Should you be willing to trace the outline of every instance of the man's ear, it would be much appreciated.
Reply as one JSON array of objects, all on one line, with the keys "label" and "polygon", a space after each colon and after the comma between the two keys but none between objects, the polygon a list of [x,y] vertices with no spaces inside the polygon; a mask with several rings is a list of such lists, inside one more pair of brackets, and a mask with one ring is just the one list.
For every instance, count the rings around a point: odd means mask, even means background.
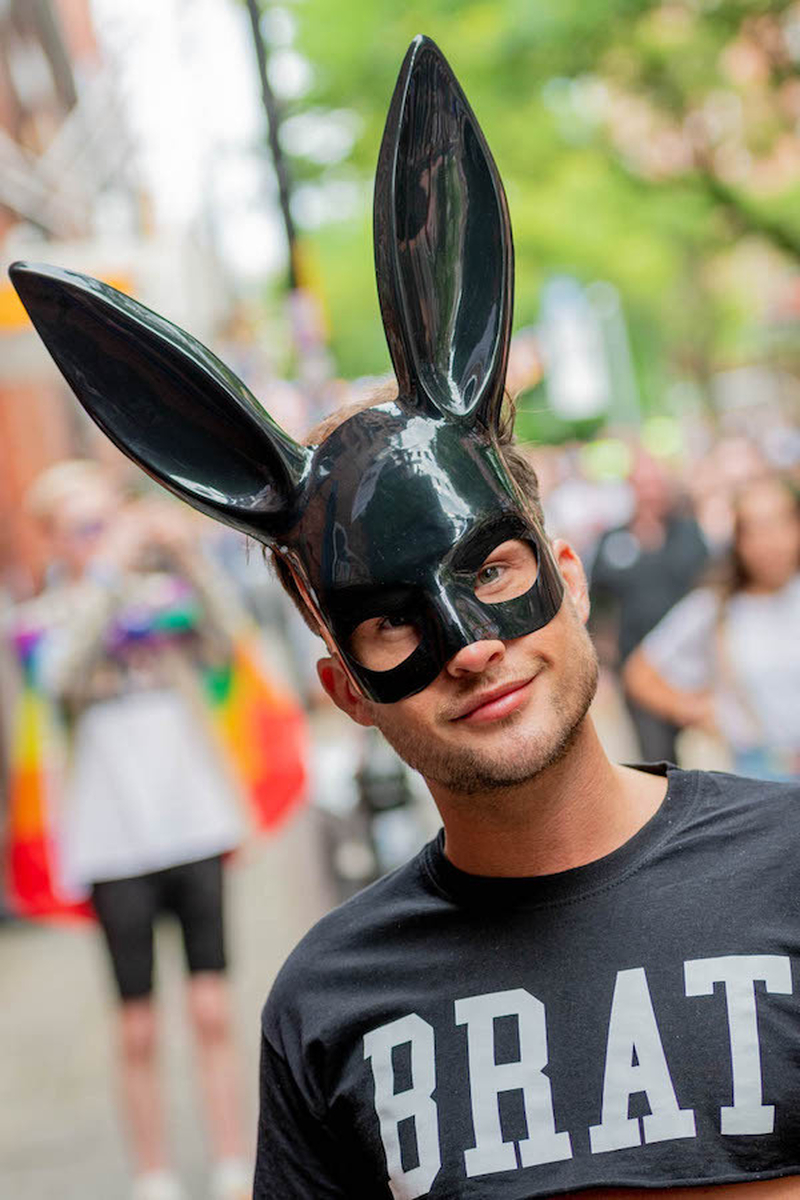
[{"label": "man's ear", "polygon": [[375,724],[371,716],[368,702],[355,688],[338,657],[332,655],[320,659],[317,664],[317,671],[321,686],[337,707],[358,724],[368,727]]},{"label": "man's ear", "polygon": [[578,615],[585,625],[588,620],[590,609],[588,582],[580,559],[569,543],[562,539],[555,539],[552,544],[552,551],[565,583],[568,594]]}]

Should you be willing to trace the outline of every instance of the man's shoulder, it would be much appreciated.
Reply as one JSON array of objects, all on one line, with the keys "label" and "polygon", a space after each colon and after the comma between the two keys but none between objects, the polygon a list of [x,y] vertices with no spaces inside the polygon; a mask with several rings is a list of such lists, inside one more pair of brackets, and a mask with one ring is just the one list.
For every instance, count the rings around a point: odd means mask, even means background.
[{"label": "man's shoulder", "polygon": [[404,864],[359,891],[347,900],[332,909],[315,923],[294,950],[287,961],[287,966],[295,960],[315,955],[328,946],[333,947],[348,943],[353,939],[362,940],[374,928],[383,924],[388,912],[396,910],[398,905],[413,902],[419,891],[422,852]]},{"label": "man's shoulder", "polygon": [[403,928],[420,917],[424,908],[437,900],[426,887],[423,861],[428,850],[426,846],[420,853],[404,865],[370,885],[328,913],[315,923],[290,954],[276,977],[264,1008],[263,1021],[265,1031],[272,1027],[280,1015],[296,1010],[301,1003],[314,1005],[316,999],[336,990],[337,980],[353,979],[355,972],[385,952],[388,941],[394,938],[400,943],[403,937]]},{"label": "man's shoulder", "polygon": [[[771,804],[788,803],[800,799],[800,778],[783,781],[760,779],[734,773],[714,770],[699,770],[695,772],[685,772],[697,776],[701,788],[722,797],[727,797],[748,806],[763,800]],[[800,808],[797,819],[800,820]]]},{"label": "man's shoulder", "polygon": [[686,770],[667,763],[639,763],[636,768],[645,773],[668,776],[669,788],[663,812],[658,816],[667,835],[659,844],[664,851],[663,860],[675,864],[674,851],[693,852],[702,856],[704,861],[730,864],[735,859],[739,863],[737,870],[749,875],[768,866],[771,877],[794,878],[800,853],[800,779],[783,782],[763,780],[717,770]]},{"label": "man's shoulder", "polygon": [[712,818],[728,828],[732,835],[750,833],[755,836],[783,839],[787,846],[800,838],[800,779],[783,782],[759,779],[718,771],[689,772],[697,777],[699,803],[696,813],[701,820]]}]

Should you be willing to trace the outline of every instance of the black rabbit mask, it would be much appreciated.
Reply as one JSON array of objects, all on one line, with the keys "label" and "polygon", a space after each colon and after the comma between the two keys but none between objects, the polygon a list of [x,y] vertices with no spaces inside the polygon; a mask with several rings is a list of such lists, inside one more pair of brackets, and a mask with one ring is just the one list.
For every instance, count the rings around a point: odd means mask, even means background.
[{"label": "black rabbit mask", "polygon": [[[506,201],[499,175],[474,115],[446,60],[431,41],[421,36],[412,43],[401,70],[386,123],[377,170],[374,213],[376,271],[382,316],[399,389],[399,397],[346,419],[320,446],[300,446],[281,430],[238,378],[195,339],[130,298],[95,280],[55,268],[17,263],[10,276],[41,337],[81,403],[114,443],[163,485],[195,507],[269,545],[286,561],[331,644],[364,694],[377,702],[392,703],[427,687],[460,648],[481,639],[520,637],[548,623],[560,607],[564,587],[539,524],[503,463],[497,441],[510,334],[513,282],[513,253]],[[512,539],[529,547],[533,571],[524,592],[491,604],[476,594],[476,574],[496,546]],[[413,632],[401,661],[377,670],[354,650],[353,631],[376,619]]]}]

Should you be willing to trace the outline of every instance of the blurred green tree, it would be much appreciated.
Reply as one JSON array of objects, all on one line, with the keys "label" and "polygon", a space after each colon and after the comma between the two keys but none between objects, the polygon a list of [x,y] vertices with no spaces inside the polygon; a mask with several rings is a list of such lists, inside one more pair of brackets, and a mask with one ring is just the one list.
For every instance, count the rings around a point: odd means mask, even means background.
[{"label": "blurred green tree", "polygon": [[[372,274],[370,188],[386,109],[404,49],[418,31],[431,35],[447,54],[481,122],[506,184],[515,236],[517,272],[515,326],[536,321],[541,284],[550,274],[567,272],[586,282],[602,277],[619,289],[628,319],[639,383],[646,407],[659,408],[668,378],[689,375],[702,383],[718,364],[760,353],[759,330],[767,311],[787,292],[800,255],[800,137],[800,4],[777,0],[462,0],[411,0],[400,6],[385,0],[306,0],[284,10],[295,23],[294,44],[312,66],[311,83],[284,127],[284,140],[298,185],[296,211],[300,225],[312,226],[339,370],[349,376],[389,369]],[[310,137],[328,124],[329,137]]]}]

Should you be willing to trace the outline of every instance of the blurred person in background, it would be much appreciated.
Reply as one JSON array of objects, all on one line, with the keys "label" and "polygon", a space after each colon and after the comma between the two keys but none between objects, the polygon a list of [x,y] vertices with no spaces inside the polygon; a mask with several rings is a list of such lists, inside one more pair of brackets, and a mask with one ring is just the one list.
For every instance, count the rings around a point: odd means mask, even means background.
[{"label": "blurred person in background", "polygon": [[678,726],[694,726],[720,735],[732,753],[734,769],[740,774],[767,779],[800,778],[800,497],[785,480],[774,478],[749,483],[734,504],[734,541],[723,583],[694,589],[670,611],[632,654],[625,667],[625,685],[638,703]]},{"label": "blurred person in background", "polygon": [[[638,450],[629,478],[633,499],[633,512],[627,523],[605,533],[600,540],[592,563],[590,587],[593,607],[601,616],[593,622],[596,627],[611,618],[614,667],[620,673],[633,650],[673,605],[686,594],[707,562],[709,551],[703,534],[693,515],[680,502],[673,483],[662,464],[643,450]],[[644,762],[675,761],[678,727],[673,721],[645,708],[628,694],[625,698]]]},{"label": "blurred person in background", "polygon": [[587,568],[591,562],[601,537],[608,530],[625,522],[630,512],[630,493],[626,480],[589,477],[581,452],[582,446],[576,443],[548,449],[544,458],[539,447],[529,455],[538,477],[543,462],[550,465],[545,475],[545,485],[541,492],[543,506],[548,526],[559,536],[564,537],[576,550]]},{"label": "blurred person in background", "polygon": [[193,526],[175,505],[161,499],[126,500],[108,472],[94,462],[75,460],[49,467],[30,489],[28,505],[50,548],[49,581],[41,595],[19,608],[16,621],[43,629],[36,660],[39,684],[59,706],[69,734],[69,763],[57,838],[61,880],[72,891],[89,893],[104,934],[119,995],[119,1061],[122,1096],[135,1173],[133,1200],[177,1200],[183,1193],[169,1163],[157,1057],[157,1015],[152,995],[154,923],[161,912],[171,912],[180,920],[189,974],[187,992],[214,1165],[211,1190],[216,1200],[243,1200],[251,1174],[245,1165],[237,1070],[230,1021],[223,922],[223,855],[237,847],[244,829],[229,782],[203,728],[193,666],[226,659],[234,617],[230,602],[198,548]]},{"label": "blurred person in background", "polygon": [[743,435],[721,437],[704,456],[687,467],[685,482],[695,514],[710,545],[727,551],[733,543],[735,517],[734,509],[736,498],[746,486],[770,473],[770,463],[757,445]]}]

